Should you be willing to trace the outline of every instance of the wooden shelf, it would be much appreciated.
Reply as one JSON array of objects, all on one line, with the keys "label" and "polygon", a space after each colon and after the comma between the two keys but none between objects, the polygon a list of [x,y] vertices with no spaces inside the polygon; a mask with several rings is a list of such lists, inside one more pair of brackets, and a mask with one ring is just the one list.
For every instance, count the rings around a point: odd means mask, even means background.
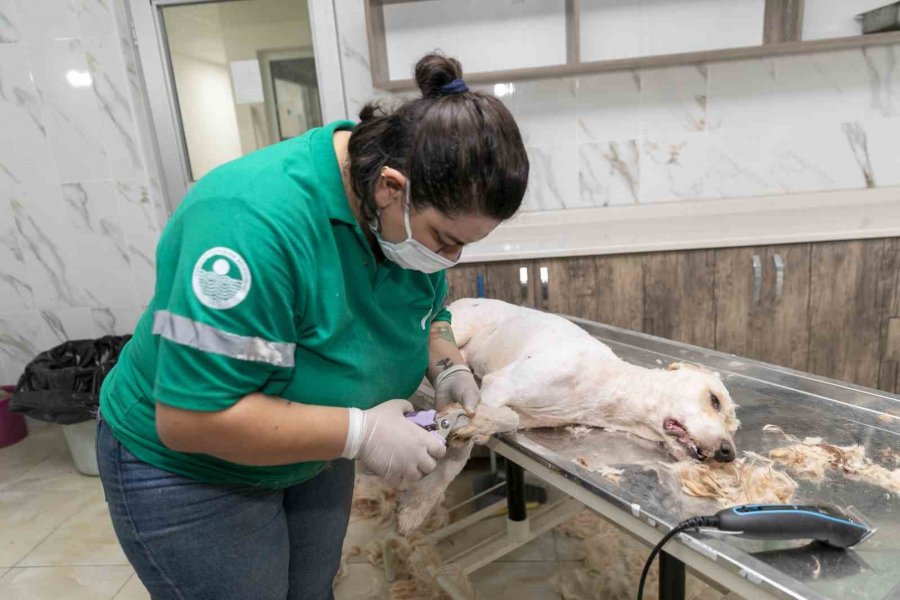
[{"label": "wooden shelf", "polygon": [[[900,44],[900,31],[809,41],[789,40],[799,36],[803,8],[800,0],[767,0],[765,25],[763,38],[770,42],[754,46],[637,57],[613,60],[581,62],[579,58],[580,18],[580,0],[565,0],[567,40],[567,63],[549,66],[466,73],[468,83],[485,83],[572,76],[586,74],[757,58],[794,54],[822,52],[881,45]],[[415,0],[366,0],[366,9],[372,79],[375,88],[387,91],[416,89],[414,79],[390,80],[389,75],[383,5],[417,1]]]}]

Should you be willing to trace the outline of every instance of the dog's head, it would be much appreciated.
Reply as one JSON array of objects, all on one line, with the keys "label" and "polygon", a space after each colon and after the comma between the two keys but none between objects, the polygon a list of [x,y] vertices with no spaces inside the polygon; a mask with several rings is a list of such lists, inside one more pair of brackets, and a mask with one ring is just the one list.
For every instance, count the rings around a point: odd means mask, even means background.
[{"label": "dog's head", "polygon": [[668,400],[655,417],[661,422],[654,424],[662,435],[668,451],[678,459],[691,458],[703,461],[732,462],[736,456],[733,436],[739,425],[735,412],[736,406],[718,374],[699,366],[685,363],[674,363],[667,368],[667,388],[664,393]]}]

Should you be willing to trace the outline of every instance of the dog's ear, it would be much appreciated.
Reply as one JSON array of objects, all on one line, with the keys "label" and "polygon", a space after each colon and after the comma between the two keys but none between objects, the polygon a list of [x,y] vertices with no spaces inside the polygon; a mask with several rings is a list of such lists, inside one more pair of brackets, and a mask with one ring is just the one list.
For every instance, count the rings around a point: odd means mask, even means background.
[{"label": "dog's ear", "polygon": [[668,365],[667,370],[672,371],[683,369],[688,369],[711,375],[721,380],[721,374],[713,371],[701,365],[691,363],[675,362]]}]

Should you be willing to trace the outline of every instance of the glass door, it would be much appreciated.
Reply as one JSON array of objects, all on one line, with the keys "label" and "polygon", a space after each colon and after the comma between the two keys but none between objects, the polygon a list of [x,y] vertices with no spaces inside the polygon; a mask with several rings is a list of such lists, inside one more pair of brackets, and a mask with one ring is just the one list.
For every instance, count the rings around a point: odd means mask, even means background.
[{"label": "glass door", "polygon": [[217,166],[274,143],[284,141],[346,114],[331,0],[130,0],[130,8],[165,179],[171,208],[177,205],[190,185]]}]

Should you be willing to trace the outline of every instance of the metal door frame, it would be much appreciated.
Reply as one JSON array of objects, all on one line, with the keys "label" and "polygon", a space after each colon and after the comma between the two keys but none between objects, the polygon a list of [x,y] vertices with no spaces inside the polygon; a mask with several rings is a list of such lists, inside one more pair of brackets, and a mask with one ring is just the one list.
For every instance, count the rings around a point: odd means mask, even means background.
[{"label": "metal door frame", "polygon": [[[169,212],[173,212],[192,184],[183,125],[181,119],[172,65],[168,55],[168,43],[162,21],[162,8],[169,6],[202,4],[229,0],[128,0],[127,6],[133,40],[138,54],[138,72],[144,84],[143,91],[150,113],[155,145],[159,156],[163,191]],[[324,123],[345,118],[348,114],[345,101],[335,11],[333,0],[308,0],[312,41]]]},{"label": "metal door frame", "polygon": [[267,135],[269,144],[277,143],[280,139],[280,122],[277,111],[277,101],[274,82],[271,76],[271,61],[288,58],[315,58],[314,49],[310,46],[304,46],[285,49],[257,50],[257,55],[261,70],[263,83],[264,109],[268,122]]}]

